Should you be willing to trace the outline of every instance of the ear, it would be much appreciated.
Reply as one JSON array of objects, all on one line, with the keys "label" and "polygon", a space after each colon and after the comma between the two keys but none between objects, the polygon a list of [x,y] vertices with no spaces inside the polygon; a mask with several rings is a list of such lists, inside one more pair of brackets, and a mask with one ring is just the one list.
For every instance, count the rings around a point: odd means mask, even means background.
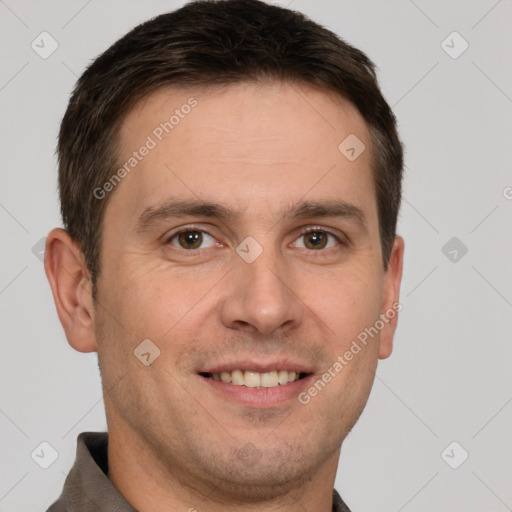
[{"label": "ear", "polygon": [[393,339],[398,320],[398,314],[402,307],[399,301],[400,286],[402,277],[404,249],[405,244],[402,237],[396,235],[392,248],[389,263],[384,277],[383,296],[383,303],[381,313],[381,318],[384,322],[384,326],[381,331],[380,338],[379,359],[384,359],[390,356],[393,348]]},{"label": "ear", "polygon": [[74,349],[80,352],[90,352],[98,350],[94,332],[94,310],[92,298],[92,284],[89,272],[86,265],[84,256],[77,242],[73,240],[65,230],[60,228],[55,228],[48,235],[46,241],[44,268],[51,287],[58,315],[69,343]]}]

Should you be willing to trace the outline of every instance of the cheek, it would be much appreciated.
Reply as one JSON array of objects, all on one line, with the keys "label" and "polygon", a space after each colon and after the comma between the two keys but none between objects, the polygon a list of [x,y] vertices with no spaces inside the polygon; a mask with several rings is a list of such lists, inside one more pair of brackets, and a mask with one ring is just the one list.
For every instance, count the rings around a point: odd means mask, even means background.
[{"label": "cheek", "polygon": [[331,339],[331,368],[337,362],[343,366],[336,375],[332,399],[351,416],[346,420],[350,424],[355,423],[367,400],[373,382],[379,351],[379,332],[370,337],[366,334],[379,318],[382,300],[382,278],[377,271],[372,271],[370,267],[360,267],[344,274],[333,287],[322,299],[328,316],[326,320],[334,333]]},{"label": "cheek", "polygon": [[[212,300],[215,296],[214,287],[220,276],[215,272],[195,272],[182,276],[165,260],[150,261],[144,257],[136,257],[126,264],[120,266],[115,277],[109,300],[115,310],[119,320],[132,335],[133,341],[148,338],[167,346],[170,338],[175,343],[186,345],[188,340],[197,334],[194,330],[202,324],[200,315],[204,315],[204,303]],[[180,346],[173,345],[177,351]]]},{"label": "cheek", "polygon": [[325,323],[332,333],[340,343],[345,343],[358,335],[360,331],[373,324],[379,317],[382,300],[382,277],[369,266],[354,266],[341,269],[329,275],[315,279],[315,286],[310,286],[304,289],[304,301]]}]

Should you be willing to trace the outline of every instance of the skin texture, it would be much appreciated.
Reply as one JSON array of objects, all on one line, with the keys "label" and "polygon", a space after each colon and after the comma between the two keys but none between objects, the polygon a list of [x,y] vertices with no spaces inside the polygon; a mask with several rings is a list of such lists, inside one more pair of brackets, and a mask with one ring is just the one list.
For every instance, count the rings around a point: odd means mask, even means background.
[{"label": "skin texture", "polygon": [[[233,84],[221,89],[161,90],[140,101],[124,120],[119,143],[120,166],[172,112],[193,97],[198,103],[117,186],[110,197],[104,220],[97,305],[91,300],[91,284],[81,251],[63,229],[55,229],[48,235],[45,267],[68,341],[77,351],[99,351],[109,435],[109,477],[136,510],[271,511],[312,510],[329,512],[342,442],[361,414],[371,389],[377,361],[390,356],[397,315],[305,406],[295,398],[277,406],[265,408],[246,407],[214,391],[197,372],[217,364],[242,359],[262,361],[284,359],[304,363],[319,378],[367,327],[398,302],[405,242],[396,236],[387,272],[383,270],[375,193],[370,165],[370,138],[363,118],[349,102],[310,87],[279,83]],[[234,220],[191,216],[163,220],[137,232],[136,221],[145,209],[171,199],[200,199],[222,204],[239,212]],[[292,219],[285,214],[298,201],[324,201],[342,199],[365,212],[366,229],[347,217]],[[200,251],[180,247],[177,238],[165,243],[178,228],[190,226],[205,233]],[[350,133],[365,143],[367,149],[352,163],[337,148]],[[161,355],[149,366],[144,366],[132,351],[146,338],[158,347]],[[248,264],[235,250],[248,235],[254,238],[264,250],[254,262]],[[300,232],[309,226],[333,234],[325,248],[311,248],[310,238]]]}]

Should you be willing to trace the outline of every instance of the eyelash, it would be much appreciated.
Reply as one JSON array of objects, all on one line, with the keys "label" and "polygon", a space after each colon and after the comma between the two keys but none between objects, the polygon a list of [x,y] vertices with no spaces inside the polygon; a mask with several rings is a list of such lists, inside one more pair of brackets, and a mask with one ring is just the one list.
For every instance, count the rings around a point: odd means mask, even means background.
[{"label": "eyelash", "polygon": [[[332,237],[338,242],[339,246],[347,246],[348,244],[337,235],[326,229],[320,226],[314,226],[303,229],[299,234],[298,239],[307,234],[314,232],[319,232],[326,233],[327,235]],[[215,239],[209,232],[192,225],[191,226],[187,226],[174,233],[165,239],[164,245],[170,245],[173,240],[182,233],[193,232],[199,232],[210,236]],[[180,247],[175,249],[194,254],[199,254],[203,251],[207,251],[213,247],[203,249],[185,249]],[[329,247],[331,248],[317,250],[311,249],[305,249],[316,254],[321,257],[331,250],[337,247]]]}]

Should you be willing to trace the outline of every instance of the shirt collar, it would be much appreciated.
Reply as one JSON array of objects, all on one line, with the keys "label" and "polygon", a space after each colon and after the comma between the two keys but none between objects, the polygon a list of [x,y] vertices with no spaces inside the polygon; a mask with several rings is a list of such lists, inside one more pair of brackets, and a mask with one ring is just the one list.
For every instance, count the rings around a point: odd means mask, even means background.
[{"label": "shirt collar", "polygon": [[123,497],[106,476],[108,472],[108,432],[82,432],[77,438],[76,460],[65,481],[62,493],[57,501],[46,512],[106,512],[110,511],[123,512],[137,512]]}]

